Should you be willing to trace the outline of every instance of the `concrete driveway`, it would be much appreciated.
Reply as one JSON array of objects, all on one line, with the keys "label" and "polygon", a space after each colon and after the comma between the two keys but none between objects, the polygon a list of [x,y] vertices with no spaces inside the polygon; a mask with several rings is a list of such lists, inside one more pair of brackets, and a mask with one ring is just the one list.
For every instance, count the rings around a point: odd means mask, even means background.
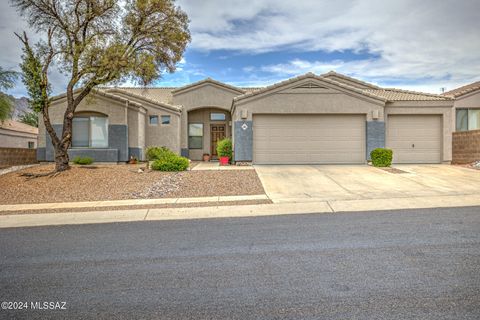
[{"label": "concrete driveway", "polygon": [[394,167],[407,173],[395,174],[366,165],[361,166],[333,165],[256,165],[255,168],[268,196],[276,203],[344,200],[381,199],[415,197],[465,195],[479,194],[480,186],[480,171],[449,165],[398,165]]}]

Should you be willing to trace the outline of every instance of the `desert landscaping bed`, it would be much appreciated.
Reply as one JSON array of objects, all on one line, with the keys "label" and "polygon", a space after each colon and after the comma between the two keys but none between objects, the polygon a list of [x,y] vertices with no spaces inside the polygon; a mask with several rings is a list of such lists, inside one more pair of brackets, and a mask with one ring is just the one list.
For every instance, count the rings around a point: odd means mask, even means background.
[{"label": "desert landscaping bed", "polygon": [[20,174],[25,173],[42,173],[51,171],[54,166],[49,164],[30,168],[0,176],[0,204],[20,204],[64,202],[114,200],[160,198],[254,195],[265,193],[255,170],[206,171],[164,172],[146,170],[140,174],[138,170],[146,165],[121,165],[75,166],[55,177],[44,177],[28,179]]}]

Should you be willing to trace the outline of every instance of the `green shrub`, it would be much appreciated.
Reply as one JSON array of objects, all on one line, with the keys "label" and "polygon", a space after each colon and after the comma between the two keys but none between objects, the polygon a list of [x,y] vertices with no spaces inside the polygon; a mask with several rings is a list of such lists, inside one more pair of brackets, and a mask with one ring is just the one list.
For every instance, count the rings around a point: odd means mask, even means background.
[{"label": "green shrub", "polygon": [[148,147],[146,152],[146,156],[149,161],[158,160],[159,160],[165,157],[175,155],[175,153],[165,147]]},{"label": "green shrub", "polygon": [[152,163],[151,167],[153,170],[164,171],[185,171],[189,166],[189,161],[187,158],[179,156],[175,154],[171,154],[173,155],[168,155],[156,160]]},{"label": "green shrub", "polygon": [[373,150],[370,154],[373,166],[378,167],[388,167],[391,165],[393,156],[393,151],[389,149],[382,148],[378,148]]},{"label": "green shrub", "polygon": [[217,155],[220,157],[227,157],[230,159],[232,159],[232,143],[231,139],[227,138],[224,139],[217,142]]},{"label": "green shrub", "polygon": [[78,156],[73,159],[73,161],[74,163],[80,165],[88,165],[93,163],[94,161],[94,159],[90,157],[85,156],[85,157]]}]

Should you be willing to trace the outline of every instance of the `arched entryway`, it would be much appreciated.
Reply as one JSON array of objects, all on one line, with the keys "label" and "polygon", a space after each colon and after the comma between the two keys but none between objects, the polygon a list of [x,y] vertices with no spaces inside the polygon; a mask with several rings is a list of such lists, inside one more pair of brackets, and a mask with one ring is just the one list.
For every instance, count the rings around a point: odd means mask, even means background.
[{"label": "arched entryway", "polygon": [[217,159],[216,148],[217,141],[227,137],[231,138],[231,118],[230,113],[224,109],[212,107],[202,107],[188,112],[188,125],[187,129],[189,157],[192,160],[202,160],[204,154],[209,154],[213,159]]}]

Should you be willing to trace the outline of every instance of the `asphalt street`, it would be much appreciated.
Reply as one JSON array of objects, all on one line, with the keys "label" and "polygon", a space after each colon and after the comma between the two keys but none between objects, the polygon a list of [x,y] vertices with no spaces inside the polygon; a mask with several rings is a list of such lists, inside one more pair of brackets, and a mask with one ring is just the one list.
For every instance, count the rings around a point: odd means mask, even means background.
[{"label": "asphalt street", "polygon": [[[0,302],[12,302],[32,303],[27,310],[0,310],[0,319],[14,319],[236,319],[480,319],[480,207],[460,208],[259,217],[103,224],[0,229]],[[39,310],[44,302],[60,302]],[[63,307],[67,310],[49,310]]]}]

